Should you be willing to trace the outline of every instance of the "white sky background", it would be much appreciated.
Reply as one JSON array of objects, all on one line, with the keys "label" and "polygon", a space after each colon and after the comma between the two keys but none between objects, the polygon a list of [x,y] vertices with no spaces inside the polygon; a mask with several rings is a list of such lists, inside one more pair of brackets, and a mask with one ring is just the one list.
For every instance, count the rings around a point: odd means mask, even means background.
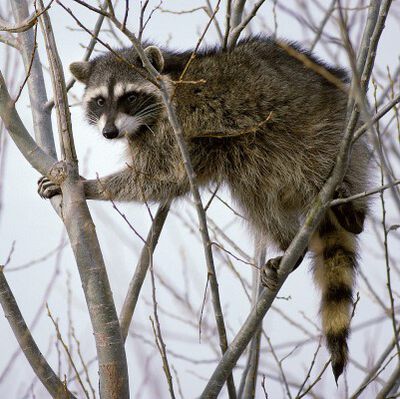
[{"label": "white sky background", "polygon": [[[3,197],[4,201],[0,217],[0,263],[4,262],[15,240],[15,248],[9,269],[41,257],[59,245],[63,229],[60,221],[48,201],[41,200],[36,192],[36,182],[39,177],[10,141],[8,147]],[[186,292],[197,315],[190,314],[158,281],[157,298],[162,309],[197,324],[206,277],[206,268],[199,236],[191,233],[175,215],[170,214],[155,254],[155,270],[182,295]],[[108,203],[91,202],[90,206],[104,254],[118,312],[121,307],[142,244]],[[87,361],[95,355],[95,347],[80,281],[71,251],[68,246],[61,255],[60,273],[47,300],[53,315],[59,319],[62,333],[68,340],[68,297],[67,280],[69,276],[72,295],[71,310],[74,327]],[[98,132],[83,121],[80,107],[71,107],[74,134],[82,176],[93,177],[117,170],[123,163],[121,146],[103,139]],[[133,398],[168,398],[160,357],[154,347],[137,338],[129,338],[127,347]],[[156,12],[147,27],[144,37],[175,49],[193,48],[209,18],[201,11],[190,14],[176,15]],[[308,266],[305,262],[289,278],[279,295],[291,299],[275,301],[276,306],[301,324],[313,334],[318,332],[300,313],[305,312],[310,319],[319,323],[318,312],[319,296],[314,287]],[[55,269],[55,255],[48,259],[22,271],[5,274],[28,324],[42,304],[44,292]],[[161,320],[167,347],[178,354],[200,360],[216,359],[220,353],[210,351],[209,340],[218,348],[215,334],[205,335],[199,344],[195,329],[162,313]],[[67,65],[80,59],[90,38],[85,32],[67,29],[76,29],[76,24],[59,6],[53,5],[50,13],[66,77],[70,77]],[[221,294],[228,321],[230,341],[248,314],[250,307],[240,284],[220,258],[216,256]],[[360,333],[354,333],[349,344],[351,356],[367,367],[387,344],[392,333],[390,322],[386,321]],[[362,234],[361,267],[387,304],[388,298],[385,289],[386,271],[381,249],[371,229]],[[178,371],[184,397],[193,398],[200,394],[215,366],[204,364],[195,365],[171,355],[170,361]],[[35,376],[21,353],[11,371],[0,385],[0,398],[23,398]],[[237,218],[232,225],[233,215],[226,207],[214,200],[209,213],[231,238],[251,254],[253,245],[246,229]],[[379,47],[378,64],[383,71],[388,65],[393,68],[398,64],[400,28],[390,16]],[[271,310],[265,319],[264,326],[274,345],[305,338],[305,334]],[[290,379],[302,383],[317,344],[313,343],[298,349],[283,365]],[[54,369],[58,368],[57,351],[54,345],[54,329],[43,308],[41,319],[32,333],[43,353],[52,348],[48,358]],[[133,321],[133,329],[154,343],[148,318],[152,313],[150,283],[147,279]],[[313,36],[291,17],[277,8],[278,35],[308,45]],[[0,375],[16,348],[16,341],[5,318],[0,316]],[[146,207],[134,204],[119,204],[120,208],[139,232],[146,237],[150,221]],[[382,314],[381,308],[373,302],[360,281],[359,288],[361,298],[352,326]],[[329,369],[315,392],[325,393],[321,397],[344,397],[345,386],[343,377],[337,391]],[[267,1],[251,28],[253,32],[268,32],[265,27],[274,28],[272,1]],[[98,17],[72,2],[64,1],[91,30]],[[28,130],[33,131],[26,88],[18,104],[20,115]],[[173,210],[187,219],[196,220],[194,209],[186,199],[174,203]],[[266,343],[263,339],[260,370],[279,375],[270,353],[265,353]],[[203,5],[203,1],[176,0],[165,4],[168,9],[185,10]],[[349,391],[353,391],[362,379],[360,371],[350,366],[348,376]],[[284,397],[281,385],[267,378],[267,389],[271,398]],[[237,270],[251,282],[251,267],[232,259]],[[334,60],[318,45],[315,53],[323,58],[347,66],[347,59]],[[129,22],[129,28],[136,32],[138,15],[132,4]],[[205,311],[205,322],[214,327],[214,318],[209,299]],[[321,350],[315,368],[318,373],[328,358],[326,352]],[[216,44],[218,39],[213,25],[206,37],[206,44]],[[36,398],[48,398],[39,382],[34,389]],[[398,214],[390,206],[389,217],[393,223],[399,223]],[[40,33],[39,50],[42,62],[47,63]],[[326,30],[338,38],[338,29],[330,22]],[[0,66],[4,65],[5,45],[0,44]],[[83,87],[77,84],[70,93],[79,97]],[[294,347],[288,347],[277,352],[279,357],[286,356]],[[299,2],[291,0],[282,2],[288,8],[297,7]],[[375,200],[373,207],[376,217],[380,217],[379,201]],[[314,20],[319,21],[322,14],[312,6]],[[91,369],[93,380],[97,385],[95,364]],[[394,250],[398,244],[398,236],[390,242]],[[399,3],[394,1],[393,11],[400,12]],[[236,385],[240,380],[240,369],[235,374]],[[393,250],[393,259],[399,261],[398,251]],[[375,397],[370,389],[363,398]],[[49,95],[51,89],[50,78],[46,75]],[[109,43],[113,43],[109,36],[103,34]],[[263,397],[258,383],[258,397]],[[78,101],[71,97],[71,105]],[[67,364],[62,353],[62,364]],[[68,373],[64,366],[61,373]],[[21,82],[24,75],[19,71]],[[142,385],[147,374],[148,381]]]}]

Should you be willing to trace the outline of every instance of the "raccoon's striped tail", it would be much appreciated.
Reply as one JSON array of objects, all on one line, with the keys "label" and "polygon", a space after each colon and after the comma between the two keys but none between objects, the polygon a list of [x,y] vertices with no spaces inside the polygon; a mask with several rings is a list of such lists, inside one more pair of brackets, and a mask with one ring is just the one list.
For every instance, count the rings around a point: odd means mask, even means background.
[{"label": "raccoon's striped tail", "polygon": [[349,334],[349,329],[353,304],[353,286],[357,264],[356,247],[356,236],[341,227],[333,213],[330,209],[310,242],[310,248],[315,254],[314,277],[322,292],[321,311],[323,331],[331,357],[333,372],[336,382],[347,364],[348,354],[347,338]]}]

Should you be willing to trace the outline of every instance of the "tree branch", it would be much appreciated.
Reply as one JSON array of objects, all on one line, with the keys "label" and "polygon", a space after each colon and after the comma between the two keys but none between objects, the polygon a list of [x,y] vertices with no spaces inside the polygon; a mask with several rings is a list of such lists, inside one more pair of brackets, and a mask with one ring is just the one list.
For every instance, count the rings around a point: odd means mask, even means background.
[{"label": "tree branch", "polygon": [[60,398],[77,399],[59,379],[45,359],[36,344],[32,336],[28,327],[25,322],[5,277],[2,267],[0,267],[0,302],[6,317],[22,350],[33,370],[51,396],[56,399]]},{"label": "tree branch", "polygon": [[[33,127],[35,135],[35,140],[42,149],[56,160],[57,158],[53,133],[51,117],[51,113],[43,108],[47,101],[47,96],[40,56],[38,51],[33,52],[35,45],[34,34],[32,29],[18,34],[18,39],[20,43],[20,50],[25,67],[26,74],[29,70],[32,54],[34,55],[28,80],[28,90],[33,122]],[[29,12],[26,0],[13,0],[11,3],[14,19],[19,23],[27,17]]]},{"label": "tree branch", "polygon": [[0,34],[0,42],[12,47],[18,50],[20,50],[20,47],[18,41],[11,35],[4,35]]},{"label": "tree branch", "polygon": [[[92,37],[87,47],[84,55],[81,61],[88,61],[94,50],[96,44],[98,40],[97,38],[99,34],[103,24],[105,16],[101,13],[98,18],[94,28]],[[66,85],[66,90],[68,91],[75,85],[76,80],[73,76]],[[47,102],[45,109],[49,108],[51,109],[54,105],[54,99],[52,99]],[[106,9],[107,5],[107,1],[103,1],[102,9]]]},{"label": "tree branch", "polygon": [[[229,35],[228,42],[228,47],[229,49],[233,48],[236,44],[238,40],[241,33],[255,16],[256,16],[258,9],[262,6],[265,1],[266,0],[259,0],[259,1],[255,3],[252,9],[245,19],[244,18],[242,21],[240,17],[240,23],[237,25],[234,23],[238,21],[233,20],[232,22],[232,26],[231,31]],[[246,1],[241,1],[239,0],[238,3],[243,3]]]},{"label": "tree branch", "polygon": [[[262,330],[262,325],[260,325],[253,337],[249,347],[249,352],[247,361],[246,370],[243,374],[242,380],[243,392],[239,397],[245,399],[251,399],[255,398],[256,386],[257,381],[260,351]],[[258,269],[252,269],[253,277],[252,289],[253,293],[252,299],[253,305],[257,302],[258,297],[262,287],[259,274]],[[265,248],[261,248],[257,238],[256,242],[255,257],[257,265],[260,269],[265,263],[266,253]]]},{"label": "tree branch", "polygon": [[101,250],[90,213],[86,203],[83,185],[80,180],[72,133],[67,94],[61,62],[58,53],[49,17],[45,12],[41,18],[43,22],[43,29],[53,85],[55,106],[56,106],[62,150],[67,162],[63,165],[65,181],[61,181],[63,196],[62,215],[68,234],[78,267],[93,327],[99,363],[100,392],[101,398],[120,399],[129,398],[129,387],[126,356],[117,315],[107,274]]},{"label": "tree branch", "polygon": [[[279,282],[277,290],[273,292],[266,287],[261,293],[258,301],[216,368],[202,394],[201,398],[216,397],[220,391],[227,377],[233,368],[266,314],[281,287],[308,244],[311,235],[325,213],[328,207],[337,186],[342,180],[346,171],[350,156],[351,145],[358,114],[353,105],[352,111],[347,119],[348,121],[340,148],[338,154],[335,165],[330,176],[312,204],[311,208],[306,217],[305,221],[282,258],[279,269]],[[365,41],[369,42],[370,32],[379,28],[374,24],[373,19],[368,19],[364,29],[363,42],[361,48],[365,49]],[[358,70],[363,72],[367,62],[373,62],[375,57],[365,57],[363,65],[360,61],[358,65]],[[348,103],[354,103],[351,96]],[[374,0],[371,0],[370,7],[374,5]],[[364,87],[366,88],[368,82],[365,82]],[[373,52],[373,47],[368,50]],[[384,18],[380,21],[384,24]]]},{"label": "tree branch", "polygon": [[23,155],[31,165],[33,167],[43,175],[50,176],[56,160],[44,152],[35,142],[29,134],[22,122],[15,108],[15,105],[8,92],[2,73],[0,71],[0,114],[5,126],[13,140]]},{"label": "tree branch", "polygon": [[[159,87],[163,101],[166,107],[168,117],[175,134],[189,181],[199,221],[200,232],[202,237],[203,244],[210,281],[212,296],[212,300],[220,342],[221,351],[224,353],[228,346],[225,324],[220,299],[218,285],[207,224],[206,217],[197,185],[194,171],[190,159],[187,147],[183,136],[183,132],[173,107],[171,97],[166,83],[147,57],[139,41],[134,34],[127,29],[114,15],[109,14],[108,17],[114,23],[116,27],[130,39],[140,58],[145,68],[153,80],[159,83]],[[229,375],[228,387],[229,393],[231,399],[236,397],[236,392],[234,387],[233,378]],[[80,0],[74,0],[80,3],[85,4]]]},{"label": "tree branch", "polygon": [[6,21],[0,18],[0,31],[5,31],[11,33],[19,33],[24,32],[32,28],[36,24],[39,17],[50,8],[54,0],[50,0],[49,4],[45,8],[43,5],[42,10],[36,11],[22,21],[19,21],[15,24],[10,24]]},{"label": "tree branch", "polygon": [[156,246],[169,211],[170,205],[169,203],[159,206],[146,240],[146,243],[142,249],[137,266],[136,267],[135,272],[129,285],[128,291],[120,315],[120,319],[121,331],[123,339],[126,340],[129,330],[129,329],[136,306],[141,288],[150,265],[150,261]]},{"label": "tree branch", "polygon": [[[395,386],[398,387],[398,385],[400,378],[400,362],[390,376],[389,379],[378,394],[377,393],[376,399],[385,399],[389,397],[387,396],[393,395],[397,396],[396,392],[392,392],[392,390]],[[397,391],[397,389],[394,390]]]}]

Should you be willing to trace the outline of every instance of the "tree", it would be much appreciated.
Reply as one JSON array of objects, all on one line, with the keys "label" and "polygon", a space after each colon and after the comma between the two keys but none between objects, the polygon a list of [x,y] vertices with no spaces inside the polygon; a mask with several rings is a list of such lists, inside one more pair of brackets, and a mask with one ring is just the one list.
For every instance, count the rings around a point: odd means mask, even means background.
[{"label": "tree", "polygon": [[[96,344],[96,359],[100,398],[126,398],[142,389],[151,393],[145,382],[142,388],[136,388],[137,365],[131,365],[128,373],[125,339],[130,335],[158,349],[166,382],[154,396],[191,397],[202,392],[202,398],[217,397],[225,385],[228,398],[250,398],[263,392],[272,394],[269,381],[276,379],[288,397],[318,397],[319,382],[329,364],[329,359],[316,371],[321,344],[318,331],[311,334],[307,319],[289,316],[287,307],[276,306],[277,293],[259,286],[255,266],[251,296],[246,276],[251,268],[238,272],[237,265],[261,266],[266,254],[258,250],[253,259],[210,215],[209,207],[218,201],[237,212],[224,198],[228,194],[218,187],[200,195],[180,125],[165,83],[151,64],[142,48],[141,38],[155,18],[175,13],[173,18],[203,12],[207,18],[192,52],[192,58],[213,29],[222,47],[233,48],[243,32],[261,26],[275,35],[280,27],[279,16],[300,22],[309,45],[349,65],[353,75],[348,103],[348,121],[336,165],[280,265],[280,287],[284,284],[295,263],[302,254],[313,230],[328,207],[352,199],[332,200],[334,190],[343,178],[351,151],[352,142],[367,131],[371,138],[381,184],[360,196],[380,194],[381,217],[374,216],[370,225],[383,244],[374,246],[373,251],[379,251],[378,261],[385,265],[386,280],[377,288],[363,269],[360,273],[364,286],[354,305],[354,315],[358,314],[358,307],[370,296],[384,316],[372,319],[366,315],[359,327],[366,332],[382,321],[392,327],[380,346],[387,345],[380,356],[367,365],[365,359],[352,361],[352,366],[364,373],[362,383],[348,374],[341,396],[358,397],[365,389],[377,390],[377,397],[396,397],[400,382],[398,328],[393,280],[398,278],[397,259],[390,251],[390,242],[398,239],[396,217],[400,201],[395,166],[399,156],[395,131],[399,132],[398,109],[399,95],[396,90],[400,70],[399,66],[382,71],[376,56],[386,22],[396,21],[398,11],[391,1],[355,1],[345,5],[338,0],[326,4],[302,2],[292,5],[277,1],[264,5],[266,14],[259,14],[265,1],[246,2],[242,0],[208,2],[198,8],[174,11],[164,9],[162,3],[152,4],[147,0],[139,5],[106,1],[99,6],[83,1],[35,1],[30,15],[27,0],[14,0],[10,4],[15,23],[8,22],[10,15],[0,20],[0,41],[7,45],[4,74],[0,75],[0,115],[7,133],[2,133],[0,170],[4,175],[6,143],[8,133],[26,160],[39,172],[62,186],[63,195],[52,198],[51,204],[65,226],[80,276]],[[126,40],[136,48],[152,82],[159,85],[190,182],[192,199],[198,222],[179,214],[175,217],[202,241],[204,255],[196,254],[196,258],[204,257],[207,268],[203,305],[194,304],[188,288],[170,285],[154,266],[157,258],[153,254],[170,209],[170,204],[162,204],[153,216],[154,208],[147,207],[152,223],[146,239],[116,203],[111,204],[128,228],[142,243],[141,254],[118,317],[103,255],[80,180],[70,112],[69,92],[75,81],[66,82],[59,53],[62,43],[56,40],[52,12],[63,12],[69,24],[74,24],[90,40],[83,58],[88,60],[94,50],[110,50],[115,42]],[[74,372],[56,372],[40,352],[23,318],[6,278],[14,255],[12,246],[0,274],[0,300],[9,323],[25,355],[37,376],[52,397],[88,397],[96,395],[96,384],[82,348],[69,320],[68,342],[64,339],[59,323],[48,306],[47,311],[54,328],[57,345],[65,351],[64,369],[71,368]],[[158,298],[156,288],[160,285],[186,307],[187,316],[182,319],[193,338],[196,333],[210,340],[210,349],[216,358],[205,369],[206,361],[197,361],[194,355],[179,355],[168,342],[163,325],[167,316],[179,321],[179,314]],[[231,333],[229,327],[236,323],[223,305],[224,291],[215,266],[217,259],[232,270],[244,292],[242,300],[251,299],[253,306],[242,326]],[[292,349],[285,357],[271,340],[269,323],[261,323],[268,310],[277,310],[296,329],[303,331],[307,340],[281,346]],[[146,330],[154,335],[154,343],[131,323],[147,273],[150,277],[153,314]],[[171,360],[190,362],[208,376],[205,385],[196,392],[188,391],[189,374],[182,369],[178,373]],[[31,137],[20,117],[22,110],[17,111],[16,106],[26,89],[29,94],[35,140]],[[13,59],[23,59],[25,74],[19,89],[10,70]],[[49,65],[53,100],[47,98],[44,69],[39,56],[41,48]],[[314,348],[295,360],[293,353],[299,344],[314,343]],[[58,159],[53,132],[52,111],[56,115],[60,149]],[[265,373],[262,349],[266,343],[269,348],[267,359],[275,359],[276,366],[269,365]],[[205,314],[209,290],[215,322]],[[361,113],[367,123],[356,130],[356,121]],[[11,366],[8,362],[1,377],[5,382]],[[60,254],[65,245],[62,241],[54,253]],[[306,369],[299,372],[300,362],[308,362]],[[150,356],[146,355],[144,368],[148,371]],[[86,20],[97,18],[93,29]],[[183,395],[179,380],[186,384]],[[128,29],[135,20],[138,28]],[[77,365],[77,358],[82,362],[82,371]],[[308,58],[300,60],[310,67]],[[68,380],[73,374],[77,384]],[[283,363],[290,356],[291,365]],[[258,380],[259,373],[268,375]],[[17,93],[10,98],[9,91]]]}]

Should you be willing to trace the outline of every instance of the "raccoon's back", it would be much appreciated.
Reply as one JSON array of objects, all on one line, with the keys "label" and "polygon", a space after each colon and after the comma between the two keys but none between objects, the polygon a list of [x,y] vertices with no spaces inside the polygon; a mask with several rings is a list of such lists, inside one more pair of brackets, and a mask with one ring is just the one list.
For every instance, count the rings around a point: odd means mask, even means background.
[{"label": "raccoon's back", "polygon": [[[230,53],[217,48],[198,54],[190,65],[183,79],[191,83],[177,85],[175,96],[176,107],[186,136],[193,143],[193,156],[204,179],[217,173],[225,175],[232,184],[242,184],[255,187],[268,187],[276,194],[284,187],[293,192],[305,192],[301,202],[308,203],[323,185],[333,165],[342,138],[346,113],[347,96],[340,88],[291,55],[271,39],[253,38],[242,42]],[[330,67],[295,45],[290,45],[293,50],[305,55],[316,65],[327,69],[330,74],[346,84],[348,75],[342,70]],[[166,60],[166,71],[174,79],[178,79],[189,54],[175,55],[172,69]],[[182,66],[178,61],[181,56]]]},{"label": "raccoon's back", "polygon": [[[176,94],[177,108],[188,136],[195,136],[214,131],[219,134],[253,128],[267,119],[271,115],[277,129],[283,129],[299,136],[312,136],[322,122],[335,127],[342,124],[345,115],[346,97],[336,86],[292,56],[270,39],[255,38],[240,43],[231,53],[216,49],[200,54],[191,64],[184,78],[186,81],[199,83],[177,85]],[[347,80],[344,72],[324,65],[314,58],[314,62],[329,69],[330,73],[337,75],[338,79]],[[296,51],[303,52],[300,48],[295,48]]]}]

